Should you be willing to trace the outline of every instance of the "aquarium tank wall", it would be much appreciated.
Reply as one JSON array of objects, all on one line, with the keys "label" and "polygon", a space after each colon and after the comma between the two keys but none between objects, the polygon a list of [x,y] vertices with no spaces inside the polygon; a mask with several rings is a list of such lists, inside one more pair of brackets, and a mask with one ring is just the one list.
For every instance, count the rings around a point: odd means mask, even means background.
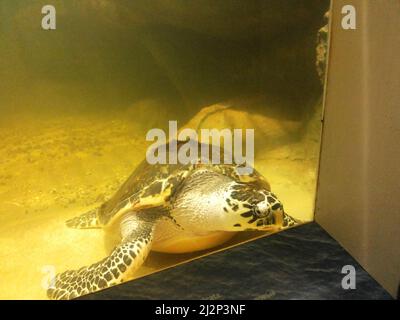
[{"label": "aquarium tank wall", "polygon": [[342,7],[348,4],[345,0],[337,0],[333,2],[331,19],[332,23],[329,72],[327,83],[320,167],[315,219],[325,229],[394,297],[399,297],[400,269],[400,236],[399,229],[400,223],[399,204],[395,195],[399,187],[400,172],[398,162],[400,151],[398,146],[400,118],[399,108],[400,64],[397,53],[400,49],[400,39],[397,34],[400,17],[400,3],[396,1],[351,1],[357,10],[357,30],[343,30],[341,26],[342,14]]},{"label": "aquarium tank wall", "polygon": [[[1,299],[65,299],[72,298],[140,277],[313,220],[320,142],[325,70],[328,48],[329,0],[279,1],[118,1],[92,0],[51,1],[51,7],[44,8],[48,1],[18,1],[1,1],[0,8],[0,241]],[[224,138],[214,140],[229,150],[226,140],[248,131],[252,144],[240,139],[230,152],[241,148],[254,172],[250,175],[237,174],[234,162],[218,166],[196,162],[159,165],[149,163],[147,154],[156,141],[153,133],[164,132],[170,142],[184,131],[187,142],[194,133],[200,135],[203,130],[217,130]]]}]

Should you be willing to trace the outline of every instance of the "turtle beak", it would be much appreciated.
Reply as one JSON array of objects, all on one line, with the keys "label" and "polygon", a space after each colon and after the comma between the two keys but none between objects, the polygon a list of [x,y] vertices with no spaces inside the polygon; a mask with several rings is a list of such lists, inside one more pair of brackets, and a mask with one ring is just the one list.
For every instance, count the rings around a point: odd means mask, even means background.
[{"label": "turtle beak", "polygon": [[274,221],[276,226],[282,226],[283,222],[283,216],[284,214],[282,210],[278,210],[280,211],[274,211],[273,213]]},{"label": "turtle beak", "polygon": [[[268,217],[264,218],[264,226],[261,227],[260,230],[265,231],[275,231],[280,226],[277,222],[277,215],[275,212],[271,214]],[[281,220],[283,221],[282,217]]]}]

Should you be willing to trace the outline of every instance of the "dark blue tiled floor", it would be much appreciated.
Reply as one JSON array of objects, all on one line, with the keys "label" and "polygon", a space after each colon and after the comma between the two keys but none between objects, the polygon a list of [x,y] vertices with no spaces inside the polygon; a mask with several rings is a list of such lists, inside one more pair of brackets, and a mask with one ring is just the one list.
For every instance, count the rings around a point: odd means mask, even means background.
[{"label": "dark blue tiled floor", "polygon": [[[83,297],[85,299],[259,299],[263,300],[268,299],[391,299],[390,295],[334,240],[317,223],[310,223],[221,252],[139,279],[93,294]],[[340,271],[344,265],[353,265],[356,270],[356,290],[344,290],[341,285],[343,275]]]}]

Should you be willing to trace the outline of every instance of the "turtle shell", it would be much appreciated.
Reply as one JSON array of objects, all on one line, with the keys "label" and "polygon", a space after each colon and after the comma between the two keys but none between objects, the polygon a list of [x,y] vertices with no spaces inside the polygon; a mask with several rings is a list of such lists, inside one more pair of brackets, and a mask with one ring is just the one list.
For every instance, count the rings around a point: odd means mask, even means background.
[{"label": "turtle shell", "polygon": [[111,199],[104,203],[98,210],[98,220],[102,225],[106,225],[120,213],[123,208],[130,208],[132,209],[141,205],[146,206],[152,206],[161,205],[170,198],[171,194],[178,186],[181,181],[190,171],[190,167],[177,164],[175,165],[162,165],[158,164],[152,165],[143,160],[126,181],[114,195]]},{"label": "turtle shell", "polygon": [[[268,182],[255,170],[249,175],[239,175],[236,170],[237,166],[233,164],[223,164],[224,152],[222,148],[198,143],[193,139],[188,141],[177,141],[177,151],[189,143],[195,143],[198,148],[198,156],[197,161],[186,164],[149,164],[146,159],[142,161],[111,199],[101,205],[97,212],[98,220],[104,227],[121,214],[127,210],[131,210],[136,208],[154,206],[168,206],[174,194],[187,176],[197,167],[206,165],[211,167],[215,170],[238,181],[255,185],[271,190]],[[219,148],[220,164],[212,165],[209,159],[214,152]],[[165,150],[166,154],[166,159],[169,159],[169,150],[170,142],[164,146],[166,147],[158,150]],[[205,147],[209,149],[206,162],[201,152]]]}]

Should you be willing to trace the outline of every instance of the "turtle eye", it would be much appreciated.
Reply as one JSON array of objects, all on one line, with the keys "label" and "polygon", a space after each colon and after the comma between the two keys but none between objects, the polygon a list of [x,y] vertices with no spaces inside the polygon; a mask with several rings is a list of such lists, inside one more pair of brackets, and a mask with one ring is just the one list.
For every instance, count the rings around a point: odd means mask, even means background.
[{"label": "turtle eye", "polygon": [[260,209],[256,206],[254,207],[253,208],[253,212],[254,212],[256,216],[260,217],[261,215],[261,213]]}]

